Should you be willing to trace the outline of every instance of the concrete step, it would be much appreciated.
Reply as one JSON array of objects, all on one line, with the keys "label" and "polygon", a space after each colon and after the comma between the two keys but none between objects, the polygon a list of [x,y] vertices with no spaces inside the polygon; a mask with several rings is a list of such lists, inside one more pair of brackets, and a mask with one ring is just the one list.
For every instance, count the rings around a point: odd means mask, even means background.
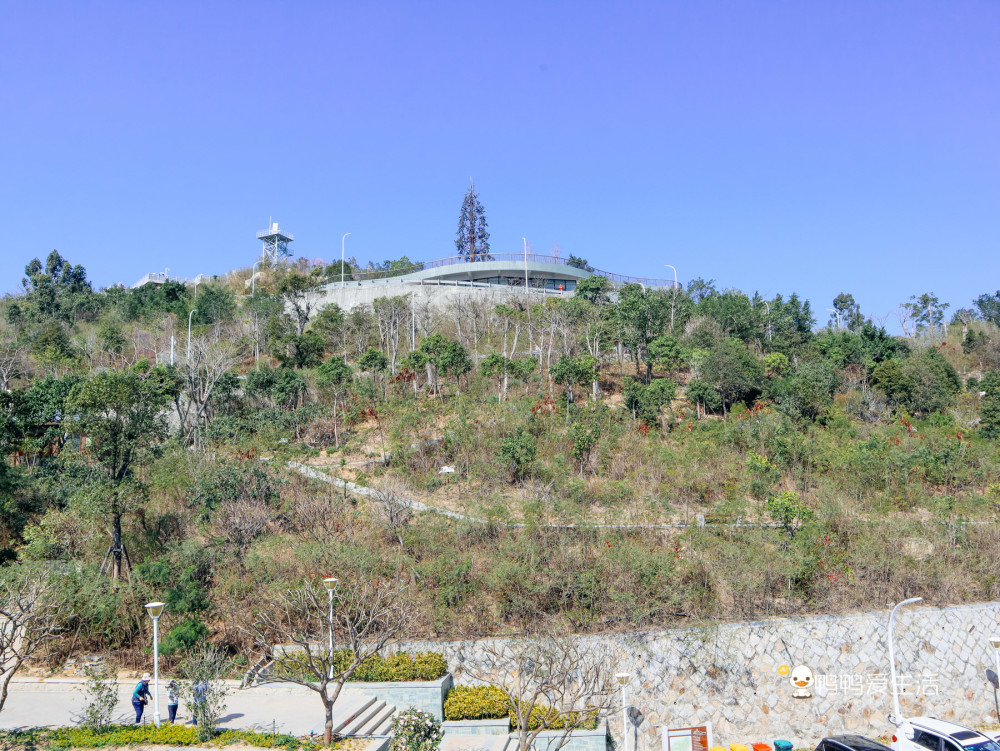
[{"label": "concrete step", "polygon": [[383,710],[368,727],[367,732],[368,735],[389,735],[391,728],[392,719],[396,711],[396,706],[390,705]]},{"label": "concrete step", "polygon": [[333,723],[333,734],[341,734],[345,727],[352,723],[359,714],[363,712],[376,702],[376,697],[372,696],[363,696],[350,705],[346,706],[343,713],[337,712],[337,708],[334,704],[335,713]]},{"label": "concrete step", "polygon": [[364,735],[363,731],[381,710],[386,706],[385,702],[376,699],[373,703],[357,714],[355,717],[339,734],[346,737],[351,736]]}]

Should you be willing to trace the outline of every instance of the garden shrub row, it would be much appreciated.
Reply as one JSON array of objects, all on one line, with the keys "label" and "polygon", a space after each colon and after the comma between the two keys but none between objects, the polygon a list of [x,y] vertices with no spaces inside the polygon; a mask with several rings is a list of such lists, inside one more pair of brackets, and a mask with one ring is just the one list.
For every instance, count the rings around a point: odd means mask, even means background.
[{"label": "garden shrub row", "polygon": [[[198,736],[198,728],[189,726],[164,724],[159,727],[148,725],[137,726],[133,725],[112,726],[101,731],[83,727],[33,731],[31,740],[37,747],[51,749],[125,747],[149,744],[159,744],[184,747],[208,744],[219,747],[235,744],[260,748],[283,748],[292,751],[309,746],[293,735],[265,733],[243,730],[220,730],[207,742]],[[28,738],[7,737],[8,741],[26,742]]]},{"label": "garden shrub row", "polygon": [[[504,689],[494,686],[456,686],[449,691],[444,704],[444,719],[450,721],[493,719],[508,718],[512,729],[516,727],[516,719],[510,712],[510,704],[508,694]],[[534,706],[529,717],[529,729],[538,729],[548,715],[548,729],[561,730],[568,726],[594,730],[598,724],[598,716],[596,710],[585,713],[582,717],[576,713],[560,716],[556,710],[541,706]]]},{"label": "garden shrub row", "polygon": [[[428,651],[415,653],[398,652],[384,656],[376,654],[362,662],[349,680],[359,682],[391,682],[430,681],[442,678],[447,672],[447,664],[442,653]],[[308,660],[289,654],[290,661],[283,665],[277,664],[273,666],[273,670],[287,676],[292,675],[309,680],[313,677],[291,662],[296,659]],[[347,669],[351,664],[353,657],[350,649],[345,648],[334,651],[334,669],[338,673]]]}]

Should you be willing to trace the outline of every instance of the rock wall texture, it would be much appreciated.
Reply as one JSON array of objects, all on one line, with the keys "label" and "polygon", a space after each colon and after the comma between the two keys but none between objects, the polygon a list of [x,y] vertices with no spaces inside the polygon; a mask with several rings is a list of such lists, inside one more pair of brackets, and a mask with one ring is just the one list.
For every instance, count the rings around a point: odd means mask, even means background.
[{"label": "rock wall texture", "polygon": [[[619,669],[632,674],[627,703],[635,708],[629,725],[629,751],[659,751],[662,726],[683,727],[711,721],[715,745],[788,739],[798,748],[813,748],[822,736],[850,732],[875,737],[890,735],[892,706],[886,611],[859,615],[782,619],[648,633],[580,637],[581,643],[618,654]],[[987,638],[1000,632],[1000,602],[936,609],[910,606],[899,611],[895,620],[897,667],[903,716],[927,714],[973,726],[996,723],[993,690],[984,677],[986,668],[996,669],[996,656]],[[411,645],[406,647],[443,649],[457,683],[475,683],[468,672],[483,673],[489,661],[480,641]],[[800,665],[811,669],[813,683],[803,691],[809,696],[797,699],[788,673]],[[622,712],[609,716],[610,733],[621,742]]]}]

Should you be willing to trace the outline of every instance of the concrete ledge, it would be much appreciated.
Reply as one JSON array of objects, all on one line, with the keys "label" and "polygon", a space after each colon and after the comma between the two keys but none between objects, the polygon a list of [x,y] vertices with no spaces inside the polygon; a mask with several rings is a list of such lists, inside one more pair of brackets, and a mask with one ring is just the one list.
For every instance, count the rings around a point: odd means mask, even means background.
[{"label": "concrete ledge", "polygon": [[[606,751],[608,731],[606,723],[601,723],[595,730],[578,730],[572,731],[566,743],[561,747],[560,751]],[[563,731],[557,730],[543,731],[536,737],[533,748],[537,751],[556,751],[561,738],[563,738]],[[517,743],[517,733],[512,733],[510,737],[514,748]]]},{"label": "concrete ledge", "polygon": [[456,721],[444,721],[441,726],[445,734],[462,735],[508,735],[510,731],[510,723],[508,717],[497,719],[483,719]]}]

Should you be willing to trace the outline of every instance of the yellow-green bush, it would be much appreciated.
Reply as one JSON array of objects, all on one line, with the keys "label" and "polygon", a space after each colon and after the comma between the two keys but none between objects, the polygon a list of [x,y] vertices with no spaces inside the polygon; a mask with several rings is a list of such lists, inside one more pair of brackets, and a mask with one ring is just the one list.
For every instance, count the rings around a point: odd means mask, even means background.
[{"label": "yellow-green bush", "polygon": [[[516,717],[509,714],[510,708],[507,692],[495,686],[456,686],[450,690],[444,703],[444,719],[451,721],[485,719],[498,719],[508,717],[512,728],[516,727]],[[560,716],[555,710],[537,704],[531,710],[528,721],[529,729],[533,730],[542,726],[544,719],[548,718],[548,729],[560,730],[566,727],[592,729],[597,728],[598,718],[597,710],[593,710],[582,713],[572,713]]]},{"label": "yellow-green bush", "polygon": [[493,686],[456,686],[449,691],[443,706],[445,720],[452,721],[482,719],[497,719],[509,717],[508,695],[503,689]]},{"label": "yellow-green bush", "polygon": [[447,664],[444,657],[440,652],[419,652],[414,655],[414,661],[418,680],[435,680],[443,676],[447,673]]},{"label": "yellow-green bush", "polygon": [[[151,744],[161,744],[175,746],[197,746],[202,744],[195,727],[165,724],[158,728],[152,725],[136,726],[113,726],[107,730],[98,732],[87,728],[60,728],[50,732],[44,731],[45,737],[37,740],[47,748],[98,748],[112,746],[129,746]],[[302,743],[294,735],[263,733],[246,730],[225,730],[216,734],[208,743],[218,747],[239,743],[260,748],[284,748],[293,751],[302,747]]]}]

